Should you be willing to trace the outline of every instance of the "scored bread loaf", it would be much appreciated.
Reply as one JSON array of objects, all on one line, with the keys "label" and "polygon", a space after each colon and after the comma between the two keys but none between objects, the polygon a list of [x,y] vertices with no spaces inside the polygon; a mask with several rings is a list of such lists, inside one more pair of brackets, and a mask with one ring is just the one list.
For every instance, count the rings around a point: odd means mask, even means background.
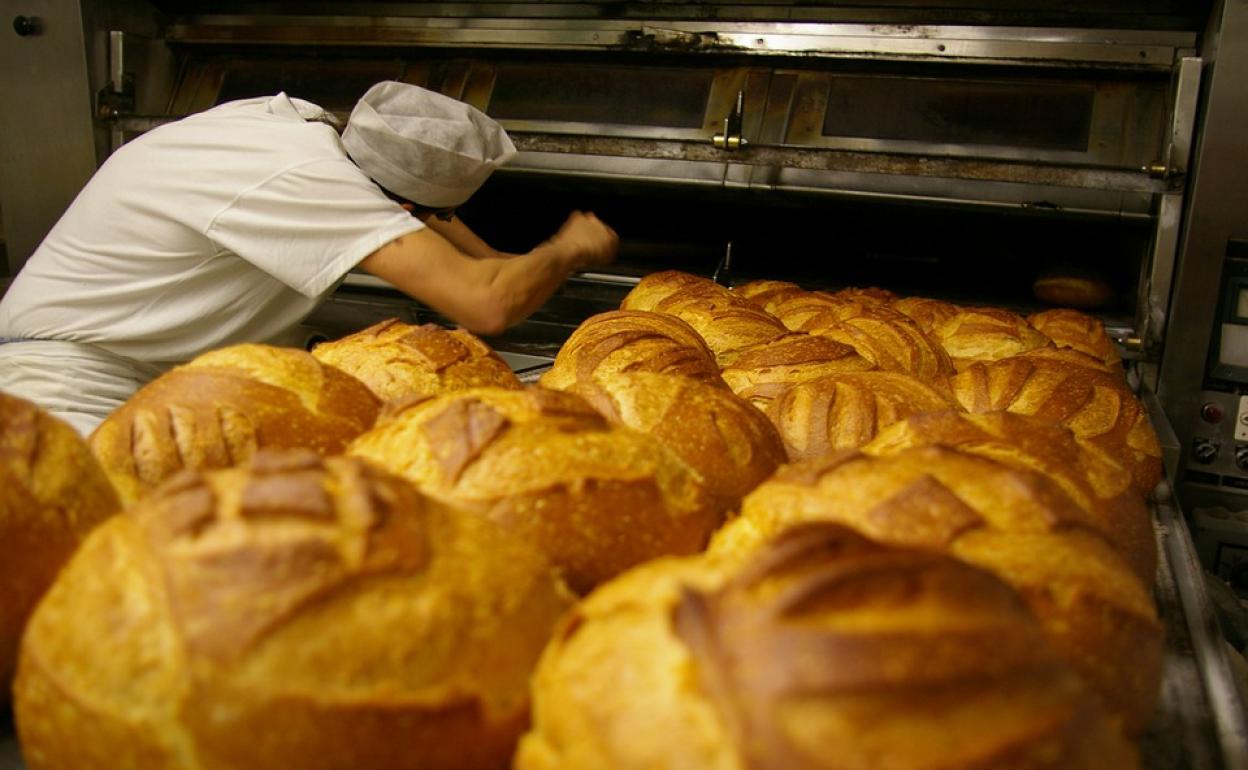
[{"label": "scored bread loaf", "polygon": [[861,356],[880,369],[908,374],[932,386],[944,389],[947,378],[955,372],[947,353],[937,343],[904,315],[888,309],[863,307],[856,316],[828,320],[812,319],[804,325],[803,331],[826,337],[851,347]]},{"label": "scored bread loaf", "polygon": [[731,364],[723,368],[721,375],[732,391],[762,409],[787,388],[806,381],[829,375],[875,369],[874,365],[857,354],[853,348],[824,337],[802,333],[795,333],[770,342],[742,351]]},{"label": "scored bread loaf", "polygon": [[720,367],[728,364],[739,351],[784,336],[788,331],[780,321],[741,296],[707,279],[671,271],[646,275],[623,300],[620,307],[624,310],[644,310],[674,315],[687,322],[702,337]]},{"label": "scored bread loaf", "polygon": [[1044,475],[949,447],[925,445],[878,457],[847,452],[826,459],[785,466],[744,499],[740,516],[717,533],[710,551],[728,553],[747,551],[790,525],[813,520],[835,521],[886,543],[939,550],[992,572],[1019,591],[1055,645],[1093,687],[1132,735],[1142,731],[1151,716],[1159,690],[1164,637],[1148,587],[1096,527],[1095,519]]},{"label": "scored bread loaf", "polygon": [[1053,309],[1030,315],[1027,320],[1035,328],[1046,336],[1059,348],[1070,348],[1089,355],[1111,366],[1120,366],[1121,360],[1114,344],[1106,333],[1104,326],[1098,319],[1072,309]]},{"label": "scored bread loaf", "polygon": [[889,290],[878,287],[847,287],[833,292],[827,292],[827,296],[835,301],[842,302],[847,301],[865,305],[878,306],[886,306],[898,298],[897,294]]},{"label": "scored bread loaf", "polygon": [[1033,283],[1033,293],[1036,298],[1051,305],[1066,307],[1090,309],[1102,308],[1108,305],[1114,300],[1115,292],[1112,284],[1103,277],[1086,270],[1064,269],[1047,272],[1037,277]]},{"label": "scored bread loaf", "polygon": [[787,459],[784,446],[775,428],[761,411],[729,391],[678,375],[638,372],[615,374],[579,384],[572,391],[582,396],[610,421],[652,436],[677,455],[715,499],[718,510],[734,509],[742,497],[765,479]]},{"label": "scored bread loaf", "polygon": [[[871,440],[882,428],[919,412],[956,409],[958,404],[945,394],[906,374],[887,371],[864,371],[830,375],[798,383],[784,390],[766,404],[765,413],[778,430],[791,461],[825,456],[840,450],[857,448]],[[754,389],[747,389],[740,394],[747,400],[753,400]]]},{"label": "scored bread loaf", "polygon": [[552,366],[540,379],[541,386],[553,389],[566,389],[583,380],[590,381],[598,376],[608,376],[615,373],[644,371],[677,374],[722,386],[719,370],[714,358],[697,332],[682,319],[657,312],[620,310],[594,315],[578,326],[561,347]]},{"label": "scored bread loaf", "polygon": [[435,324],[414,325],[392,318],[342,338],[317,345],[311,353],[322,363],[334,366],[359,379],[382,401],[408,397],[424,397],[471,387],[492,386],[520,389],[522,384],[504,360],[479,338],[464,329],[446,329]]},{"label": "scored bread loaf", "polygon": [[334,367],[323,364],[305,350],[244,343],[206,353],[148,383],[97,427],[88,441],[124,504],[132,503],[161,481],[184,469],[206,469],[230,467],[252,456],[258,449],[306,448],[327,456],[341,451],[349,441],[372,425],[381,404],[364,383]]},{"label": "scored bread loaf", "polygon": [[904,297],[893,300],[888,307],[905,315],[915,322],[927,334],[931,335],[937,325],[957,315],[963,309],[957,305],[940,300],[922,297]]},{"label": "scored bread loaf", "polygon": [[869,305],[845,299],[835,299],[824,292],[806,292],[805,294],[792,296],[774,304],[768,311],[775,315],[789,330],[805,332],[810,329],[818,329],[845,319],[863,314]]},{"label": "scored bread loaf", "polygon": [[686,770],[697,768],[800,770],[975,768],[979,770],[1129,770],[1138,766],[1134,749],[1113,727],[1096,698],[1053,649],[1017,594],[993,575],[936,553],[880,545],[833,524],[793,529],[737,563],[701,558],[665,559],[634,569],[602,587],[563,618],[534,675],[534,724],[519,746],[514,770]]},{"label": "scored bread loaf", "polygon": [[1050,340],[1028,324],[1024,317],[1010,311],[998,308],[971,307],[961,309],[957,314],[938,323],[933,328],[932,335],[948,354],[959,371],[978,361],[992,361],[1008,357],[1053,344]]},{"label": "scored bread loaf", "polygon": [[365,457],[408,479],[428,494],[501,524],[516,536],[537,544],[553,560],[575,592],[582,593],[630,566],[661,555],[700,551],[722,518],[713,498],[683,462],[657,439],[626,427],[612,427],[581,396],[532,386],[522,391],[483,388],[463,391],[408,405],[392,402],[392,411],[350,445],[349,454]]},{"label": "scored bread loaf", "polygon": [[374,770],[503,770],[527,721],[527,680],[555,621],[571,601],[539,554],[483,521],[460,515],[421,495],[407,483],[358,459],[290,451],[262,452],[235,469],[182,474],[93,532],[37,608],[23,644],[15,694],[17,728],[30,770],[241,770],[370,768]]},{"label": "scored bread loaf", "polygon": [[1151,518],[1144,499],[1135,488],[1129,471],[1097,447],[1063,427],[1040,418],[1005,412],[974,414],[958,411],[918,413],[881,431],[862,451],[872,455],[891,455],[915,446],[942,445],[994,459],[1008,466],[1039,472],[1059,485],[1069,498],[1095,517],[1089,522],[1117,547],[1141,579],[1151,585],[1157,565],[1157,551]]},{"label": "scored bread loaf", "polygon": [[1129,388],[1121,371],[1109,371],[1101,361],[1072,350],[1039,351],[998,361],[976,363],[950,380],[954,395],[967,411],[977,413],[1002,410],[1035,416],[1069,428],[1075,435],[1090,441],[1129,469],[1138,490],[1145,495],[1151,494],[1162,475],[1160,446],[1144,405]]},{"label": "scored bread loaf", "polygon": [[21,634],[29,614],[61,568],[91,529],[121,508],[117,495],[83,438],[72,427],[27,400],[0,392],[0,704],[7,702]]},{"label": "scored bread loaf", "polygon": [[776,315],[775,311],[778,306],[789,299],[806,296],[812,293],[791,282],[765,279],[759,279],[731,288],[734,293],[753,303],[772,315]]}]

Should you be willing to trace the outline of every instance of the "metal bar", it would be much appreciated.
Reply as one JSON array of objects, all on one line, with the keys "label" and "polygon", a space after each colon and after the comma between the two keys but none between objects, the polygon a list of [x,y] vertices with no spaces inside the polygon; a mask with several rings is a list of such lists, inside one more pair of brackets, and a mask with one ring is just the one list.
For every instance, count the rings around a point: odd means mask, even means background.
[{"label": "metal bar", "polygon": [[1170,147],[1166,161],[1170,175],[1186,175],[1189,165],[1199,97],[1203,60],[1198,57],[1184,57],[1179,60],[1175,77],[1175,91],[1169,136]]}]

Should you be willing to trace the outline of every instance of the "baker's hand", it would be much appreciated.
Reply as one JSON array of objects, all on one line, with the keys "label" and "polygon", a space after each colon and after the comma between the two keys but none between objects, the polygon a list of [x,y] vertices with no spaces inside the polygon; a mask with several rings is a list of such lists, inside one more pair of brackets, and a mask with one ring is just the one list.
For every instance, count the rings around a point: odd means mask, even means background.
[{"label": "baker's hand", "polygon": [[570,214],[557,233],[547,242],[568,256],[571,269],[580,270],[590,267],[599,267],[607,265],[614,260],[618,251],[619,239],[615,231],[596,217],[593,213],[576,211]]}]

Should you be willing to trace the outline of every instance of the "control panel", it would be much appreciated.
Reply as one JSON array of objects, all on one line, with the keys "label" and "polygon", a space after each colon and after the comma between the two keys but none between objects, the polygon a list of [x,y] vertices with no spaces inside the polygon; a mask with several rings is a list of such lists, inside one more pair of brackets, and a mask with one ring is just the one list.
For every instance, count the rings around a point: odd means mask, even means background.
[{"label": "control panel", "polygon": [[1248,395],[1210,391],[1203,391],[1199,417],[1195,422],[1183,477],[1184,482],[1219,488],[1225,491],[1238,493],[1248,496]]}]

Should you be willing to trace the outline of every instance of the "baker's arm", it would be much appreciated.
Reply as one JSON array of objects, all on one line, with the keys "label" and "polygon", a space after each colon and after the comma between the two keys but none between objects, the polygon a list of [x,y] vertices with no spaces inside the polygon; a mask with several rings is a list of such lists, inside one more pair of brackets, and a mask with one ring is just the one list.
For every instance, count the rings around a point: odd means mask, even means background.
[{"label": "baker's arm", "polygon": [[496,250],[474,232],[461,220],[452,213],[447,220],[432,214],[427,215],[418,215],[428,228],[435,231],[466,255],[479,258],[512,258],[521,255]]},{"label": "baker's arm", "polygon": [[554,236],[527,253],[514,256],[472,256],[430,227],[404,236],[378,249],[359,263],[360,268],[388,282],[472,332],[488,335],[499,333],[533,313],[559,288],[571,272],[608,263],[615,258],[619,240],[614,231],[591,214],[574,212]]}]

